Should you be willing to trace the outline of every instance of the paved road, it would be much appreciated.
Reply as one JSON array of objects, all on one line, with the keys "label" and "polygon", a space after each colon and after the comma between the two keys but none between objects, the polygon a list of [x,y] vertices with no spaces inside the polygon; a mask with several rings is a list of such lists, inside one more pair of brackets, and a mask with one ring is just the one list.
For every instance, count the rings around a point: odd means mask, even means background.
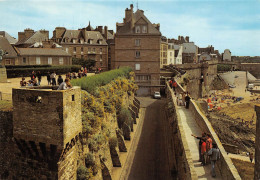
[{"label": "paved road", "polygon": [[168,163],[167,139],[165,130],[166,124],[166,117],[164,109],[165,103],[167,101],[161,100],[154,100],[150,98],[141,98],[141,106],[146,107],[146,112],[142,132],[135,155],[133,162],[128,179],[131,180],[166,180],[171,179]]}]

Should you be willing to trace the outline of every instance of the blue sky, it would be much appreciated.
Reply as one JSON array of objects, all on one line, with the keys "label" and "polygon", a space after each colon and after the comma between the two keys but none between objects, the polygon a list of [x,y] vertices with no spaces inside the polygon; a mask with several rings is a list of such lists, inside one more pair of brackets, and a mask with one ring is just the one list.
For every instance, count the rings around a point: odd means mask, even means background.
[{"label": "blue sky", "polygon": [[[211,44],[222,53],[226,49],[230,49],[233,55],[244,56],[242,55],[260,56],[260,0],[138,0],[139,9],[143,9],[145,14],[152,23],[160,23],[160,29],[163,35],[169,38],[176,38],[180,35],[185,36],[190,36],[190,41],[194,41],[199,47],[205,47]],[[123,22],[124,11],[132,2],[134,5],[134,10],[136,10],[137,0],[116,0],[112,1],[108,0],[0,0],[0,30],[6,31],[16,38],[18,33],[26,28],[30,28],[35,30],[46,29],[50,31],[50,37],[52,37],[52,31],[58,26],[63,26],[69,29],[76,29],[86,27],[89,21],[93,27],[100,25],[107,25],[109,29],[116,30],[116,22]]]}]

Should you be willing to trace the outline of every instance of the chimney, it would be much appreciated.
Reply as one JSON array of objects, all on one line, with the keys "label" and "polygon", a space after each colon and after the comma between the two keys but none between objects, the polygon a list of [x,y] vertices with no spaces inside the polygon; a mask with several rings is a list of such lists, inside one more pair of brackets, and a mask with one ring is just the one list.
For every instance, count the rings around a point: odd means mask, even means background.
[{"label": "chimney", "polygon": [[63,33],[67,30],[66,29],[65,27],[56,27],[54,31],[53,32],[53,37],[58,38],[62,38]]},{"label": "chimney", "polygon": [[112,30],[108,30],[108,32],[109,32],[113,35],[114,35],[114,31]]},{"label": "chimney", "polygon": [[98,26],[97,30],[102,34],[102,32],[103,26]]},{"label": "chimney", "polygon": [[184,42],[184,38],[185,37],[181,36],[181,41]]},{"label": "chimney", "polygon": [[18,41],[19,41],[25,38],[25,33],[23,32],[18,32]]},{"label": "chimney", "polygon": [[131,4],[130,7],[130,9],[126,8],[125,12],[125,16],[124,23],[125,23],[133,19],[133,4]]},{"label": "chimney", "polygon": [[30,37],[34,34],[34,30],[33,30],[29,28],[28,28],[24,30],[25,36],[25,38],[29,38]]},{"label": "chimney", "polygon": [[154,22],[153,26],[159,31],[160,31],[160,23],[156,24]]},{"label": "chimney", "polygon": [[181,40],[181,36],[178,36],[178,41],[180,41]]},{"label": "chimney", "polygon": [[104,36],[107,41],[108,35],[108,27],[106,26],[104,26]]},{"label": "chimney", "polygon": [[185,38],[186,42],[189,42],[189,36],[186,36]]},{"label": "chimney", "polygon": [[40,30],[41,33],[45,35],[47,41],[49,38],[49,31],[45,30]]},{"label": "chimney", "polygon": [[139,10],[143,13],[141,14],[144,14],[144,11],[143,10]]}]

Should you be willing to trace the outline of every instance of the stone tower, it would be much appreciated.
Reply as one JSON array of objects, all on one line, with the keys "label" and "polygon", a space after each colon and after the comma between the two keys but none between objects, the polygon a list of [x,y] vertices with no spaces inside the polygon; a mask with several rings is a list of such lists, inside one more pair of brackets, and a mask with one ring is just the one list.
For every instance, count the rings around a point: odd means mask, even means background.
[{"label": "stone tower", "polygon": [[[21,88],[13,89],[13,134],[14,140],[25,162],[31,161],[35,163],[39,162],[36,167],[24,167],[29,173],[43,178],[59,179],[66,172],[60,171],[60,166],[64,164],[67,159],[61,158],[75,143],[82,131],[81,106],[81,92],[79,87],[74,87],[67,90],[56,90],[51,87],[41,87],[39,88]],[[77,164],[73,163],[69,168],[76,172]],[[34,168],[41,166],[41,171],[34,171]]]}]

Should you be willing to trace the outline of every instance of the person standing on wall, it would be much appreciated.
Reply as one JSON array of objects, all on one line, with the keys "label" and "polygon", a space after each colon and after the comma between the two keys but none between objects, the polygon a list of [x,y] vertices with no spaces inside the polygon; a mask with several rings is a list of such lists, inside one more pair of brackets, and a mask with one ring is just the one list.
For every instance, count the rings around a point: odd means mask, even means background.
[{"label": "person standing on wall", "polygon": [[[211,136],[212,135],[208,134],[206,136],[206,151],[209,152],[212,148],[212,141]],[[207,156],[206,163],[208,163],[210,161],[209,156]]]},{"label": "person standing on wall", "polygon": [[206,164],[206,158],[207,154],[206,149],[206,138],[202,138],[201,151],[202,162],[201,165],[205,166]]},{"label": "person standing on wall", "polygon": [[215,166],[216,161],[219,159],[220,159],[220,153],[219,149],[218,149],[216,144],[214,142],[213,147],[208,153],[208,156],[210,156],[211,162],[211,167],[212,165],[211,169],[211,173],[212,177],[216,177]]},{"label": "person standing on wall", "polygon": [[52,85],[56,85],[56,73],[54,72],[49,76],[51,77]]},{"label": "person standing on wall", "polygon": [[185,99],[185,104],[186,102],[185,106],[186,104],[186,109],[189,109],[190,98],[191,99],[188,92],[187,93]]},{"label": "person standing on wall", "polygon": [[201,147],[203,139],[205,139],[206,135],[205,131],[204,134],[203,132],[201,137],[196,136],[192,134],[190,135],[200,140],[199,143],[199,161],[202,162],[202,156],[201,151]]},{"label": "person standing on wall", "polygon": [[42,76],[39,70],[37,73],[38,83],[39,87],[41,83],[41,81]]},{"label": "person standing on wall", "polygon": [[48,72],[47,75],[47,79],[48,85],[51,85],[51,81],[50,72]]}]

